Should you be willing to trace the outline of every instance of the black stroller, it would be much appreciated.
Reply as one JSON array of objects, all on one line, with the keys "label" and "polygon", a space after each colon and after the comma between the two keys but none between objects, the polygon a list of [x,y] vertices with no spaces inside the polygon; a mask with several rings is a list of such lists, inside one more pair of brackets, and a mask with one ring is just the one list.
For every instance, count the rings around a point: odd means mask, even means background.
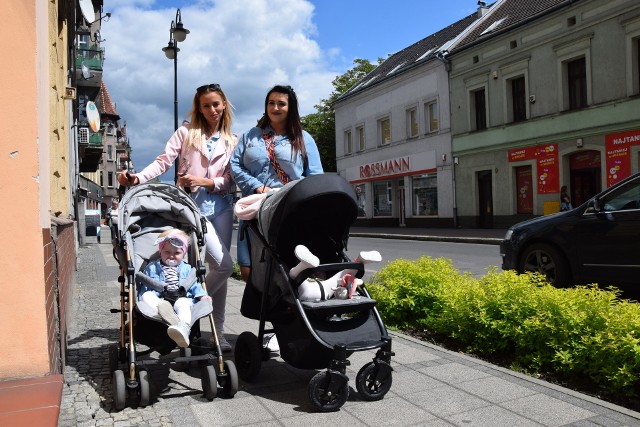
[{"label": "black stroller", "polygon": [[[345,269],[357,270],[356,277],[361,278],[364,273],[364,264],[357,262],[351,262],[345,253],[350,227],[357,217],[357,206],[354,192],[349,183],[337,175],[326,174],[311,176],[288,184],[265,198],[255,219],[250,221],[244,231],[248,231],[251,239],[251,274],[242,299],[241,312],[245,317],[259,320],[258,336],[246,330],[238,337],[235,348],[235,359],[239,377],[250,382],[259,374],[262,362],[270,359],[271,351],[263,344],[265,333],[275,332],[283,360],[294,367],[302,369],[325,369],[314,376],[309,383],[309,397],[315,408],[323,412],[337,410],[348,400],[349,388],[346,368],[350,363],[348,358],[353,352],[378,349],[372,361],[361,368],[356,377],[356,384],[360,397],[366,400],[380,400],[389,391],[392,381],[391,352],[391,340],[372,299],[364,285],[358,287],[358,298],[340,300],[302,301],[298,298],[298,286],[306,279],[312,277],[329,277]],[[288,271],[298,263],[294,253],[295,245],[305,245],[321,262],[320,266],[305,270],[293,280],[289,278]],[[273,329],[264,329],[267,321],[271,323]]]},{"label": "black stroller", "polygon": [[[204,262],[206,223],[192,199],[182,190],[172,185],[162,184],[142,184],[129,189],[121,200],[118,213],[118,226],[116,236],[113,240],[114,256],[120,266],[120,309],[110,310],[120,313],[120,342],[109,347],[109,364],[112,375],[112,389],[115,408],[119,410],[125,407],[128,392],[137,396],[137,406],[144,407],[149,403],[150,395],[147,366],[159,364],[166,365],[179,365],[182,369],[199,363],[201,367],[201,380],[205,398],[211,400],[216,397],[219,383],[226,396],[234,396],[238,388],[237,372],[233,362],[223,360],[213,321],[211,303],[201,300],[192,307],[192,326],[190,336],[191,346],[181,349],[178,356],[169,355],[177,345],[167,334],[167,325],[157,313],[143,302],[137,300],[138,273],[144,270],[146,265],[157,258],[157,247],[154,243],[160,233],[171,228],[177,228],[186,232],[190,239],[189,252],[186,257],[203,288],[206,269]],[[199,319],[209,316],[215,343],[213,348],[201,344]],[[164,357],[140,359],[156,351]],[[137,352],[137,344],[147,346],[146,350]]]}]

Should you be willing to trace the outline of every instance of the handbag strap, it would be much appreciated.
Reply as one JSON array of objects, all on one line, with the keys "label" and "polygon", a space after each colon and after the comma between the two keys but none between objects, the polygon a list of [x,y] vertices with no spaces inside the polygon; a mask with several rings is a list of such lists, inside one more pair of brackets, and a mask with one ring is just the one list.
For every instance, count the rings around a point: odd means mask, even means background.
[{"label": "handbag strap", "polygon": [[286,184],[291,181],[291,180],[284,170],[281,167],[278,163],[275,154],[275,147],[273,135],[271,132],[267,132],[263,129],[263,138],[265,141],[265,145],[270,161],[270,162],[282,184]]}]

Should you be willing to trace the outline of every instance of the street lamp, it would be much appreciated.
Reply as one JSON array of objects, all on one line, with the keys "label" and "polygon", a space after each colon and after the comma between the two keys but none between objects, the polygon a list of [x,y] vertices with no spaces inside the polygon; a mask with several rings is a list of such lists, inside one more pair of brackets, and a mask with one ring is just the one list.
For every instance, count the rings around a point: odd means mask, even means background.
[{"label": "street lamp", "polygon": [[[180,9],[177,9],[175,20],[171,22],[170,33],[170,39],[167,46],[162,49],[167,58],[174,61],[174,130],[178,130],[178,102],[177,79],[177,58],[179,50],[178,46],[178,42],[183,42],[190,31],[183,26]],[[175,174],[175,180],[177,183],[178,175],[178,170],[177,166],[179,162],[179,158],[176,159]]]}]

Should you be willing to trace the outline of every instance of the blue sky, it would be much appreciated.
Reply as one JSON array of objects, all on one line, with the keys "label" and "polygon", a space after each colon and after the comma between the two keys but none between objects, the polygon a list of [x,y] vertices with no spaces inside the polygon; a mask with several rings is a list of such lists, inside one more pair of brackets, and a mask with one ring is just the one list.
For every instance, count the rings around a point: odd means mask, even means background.
[{"label": "blue sky", "polygon": [[[184,43],[179,44],[180,51],[178,59],[179,121],[184,118],[190,107],[195,87],[210,82],[220,83],[234,106],[234,132],[240,134],[255,124],[261,114],[264,97],[268,89],[275,84],[291,84],[299,95],[301,114],[314,112],[313,106],[332,92],[331,80],[351,68],[354,58],[365,58],[374,61],[404,48],[474,12],[477,8],[476,0],[449,0],[445,2],[430,0],[397,0],[393,1],[363,0],[105,0],[103,10],[113,14],[109,22],[103,22],[101,33],[105,55],[103,78],[119,114],[126,123],[136,169],[140,170],[159,154],[173,131],[173,62],[167,59],[161,49],[168,44],[170,24],[180,7],[183,25],[191,31]],[[169,181],[174,178],[171,171],[160,179]]]}]

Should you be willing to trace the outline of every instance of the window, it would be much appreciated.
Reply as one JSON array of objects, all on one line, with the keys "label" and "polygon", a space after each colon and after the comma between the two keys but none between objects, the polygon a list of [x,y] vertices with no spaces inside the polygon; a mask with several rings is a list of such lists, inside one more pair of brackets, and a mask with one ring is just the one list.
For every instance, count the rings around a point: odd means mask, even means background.
[{"label": "window", "polygon": [[516,189],[516,198],[517,214],[533,214],[533,194],[532,167],[530,166],[515,167]]},{"label": "window", "polygon": [[391,140],[390,119],[386,118],[378,121],[379,125],[380,145],[386,145],[390,144]]},{"label": "window", "polygon": [[434,173],[412,177],[412,202],[413,216],[434,216],[438,214],[437,191],[437,175]]},{"label": "window", "polygon": [[112,188],[114,185],[113,172],[108,172],[108,187]]},{"label": "window", "polygon": [[347,131],[344,133],[345,153],[346,154],[352,154],[353,150],[352,141],[352,136],[351,131]]},{"label": "window", "polygon": [[109,161],[113,161],[113,146],[109,144],[108,146],[107,144],[107,160]]},{"label": "window", "polygon": [[374,216],[392,216],[392,199],[391,195],[392,187],[391,181],[374,181],[373,184],[373,195],[374,199],[373,204],[374,212]]},{"label": "window", "polygon": [[567,80],[569,101],[569,109],[579,109],[587,106],[587,91],[586,68],[586,61],[584,57],[567,62],[567,74],[568,82]]},{"label": "window", "polygon": [[486,111],[486,103],[485,90],[486,89],[482,88],[471,92],[471,113],[473,130],[481,130],[487,128]]},{"label": "window", "polygon": [[511,120],[509,121],[516,122],[526,120],[526,100],[525,79],[523,75],[519,77],[508,80],[508,89],[511,95],[510,99],[511,103]]},{"label": "window", "polygon": [[358,151],[364,151],[366,147],[365,136],[364,128],[365,127],[361,126],[357,128],[356,127],[356,131],[358,140]]},{"label": "window", "polygon": [[365,210],[366,205],[365,188],[365,183],[361,184],[354,185],[354,189],[356,196],[356,200],[358,208],[358,217],[363,217],[366,215]]},{"label": "window", "polygon": [[407,111],[407,137],[410,138],[417,137],[419,133],[418,123],[417,110],[416,108],[412,108]]},{"label": "window", "polygon": [[438,103],[436,101],[426,104],[425,111],[425,116],[427,121],[426,125],[427,132],[433,132],[439,130],[439,118]]}]

